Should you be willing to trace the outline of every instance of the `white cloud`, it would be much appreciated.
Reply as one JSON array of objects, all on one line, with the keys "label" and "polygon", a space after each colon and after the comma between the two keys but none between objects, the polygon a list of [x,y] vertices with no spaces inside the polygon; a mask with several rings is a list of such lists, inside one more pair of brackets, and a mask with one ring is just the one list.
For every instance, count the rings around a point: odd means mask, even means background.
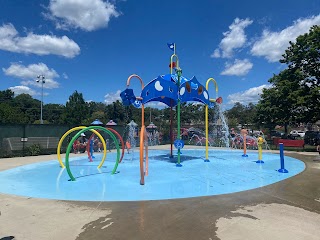
[{"label": "white cloud", "polygon": [[[45,78],[45,83],[43,84],[43,88],[48,89],[59,88],[59,83],[56,81],[52,79]],[[30,80],[26,81],[22,81],[21,84],[27,86],[34,86],[40,88],[42,87],[42,85],[41,81],[39,82],[34,81],[36,80],[31,81],[33,80]]]},{"label": "white cloud", "polygon": [[27,66],[22,65],[17,63],[13,63],[8,69],[2,68],[3,72],[8,76],[11,76],[26,80],[21,82],[21,84],[26,86],[30,85],[38,87],[42,87],[42,84],[39,82],[38,84],[36,81],[37,76],[40,74],[45,76],[45,83],[43,87],[48,89],[57,88],[59,87],[59,83],[53,79],[59,77],[59,74],[53,69],[49,69],[46,64],[42,63],[35,64],[31,64]]},{"label": "white cloud", "polygon": [[237,93],[231,94],[227,97],[228,101],[228,104],[234,104],[237,102],[239,102],[244,105],[248,105],[250,103],[256,103],[258,102],[260,98],[260,94],[261,94],[263,89],[265,88],[269,88],[272,86],[270,85],[262,85],[260,86],[251,88],[243,92],[239,92]]},{"label": "white cloud", "polygon": [[33,90],[26,86],[13,86],[15,87],[10,87],[9,89],[14,92],[15,95],[24,94],[22,93],[27,94],[28,94],[32,96],[38,95],[36,91]]},{"label": "white cloud", "polygon": [[215,49],[213,55],[212,53],[211,57],[216,58],[220,58],[221,57],[220,50],[219,49]]},{"label": "white cloud", "polygon": [[19,53],[24,53],[29,54],[31,53],[39,55],[47,55],[52,54],[62,56],[69,58],[73,58],[80,53],[80,48],[77,43],[67,37],[68,36],[57,37],[53,35],[39,35],[32,33],[28,33],[26,37],[20,37],[19,34],[13,25],[9,23],[10,24],[3,24],[0,28],[0,49],[2,50]]},{"label": "white cloud", "polygon": [[6,75],[24,79],[28,79],[29,78],[34,79],[40,74],[42,74],[49,78],[52,78],[59,77],[59,74],[53,69],[49,69],[46,64],[42,63],[35,64],[31,64],[27,66],[21,65],[23,64],[13,63],[8,69],[2,68],[2,69]]},{"label": "white cloud", "polygon": [[217,58],[219,57],[228,58],[232,57],[234,49],[235,49],[243,47],[246,42],[247,39],[245,34],[244,29],[251,24],[252,24],[253,21],[247,18],[246,19],[242,19],[236,18],[233,23],[229,26],[230,31],[228,31],[223,33],[224,37],[221,41],[219,45],[219,48],[215,49],[214,53],[210,56],[213,57]]},{"label": "white cloud", "polygon": [[62,75],[64,79],[68,79],[69,78],[67,74],[65,73],[62,74]]},{"label": "white cloud", "polygon": [[104,2],[103,0],[50,0],[49,8],[50,14],[48,17],[54,20],[57,28],[64,29],[75,28],[79,28],[86,31],[93,31],[100,28],[107,27],[109,22],[112,17],[118,17],[119,15],[114,5],[108,2]]},{"label": "white cloud", "polygon": [[248,59],[241,60],[237,59],[236,58],[233,64],[227,63],[226,64],[225,69],[222,73],[221,71],[221,75],[228,75],[243,76],[245,75],[252,69],[253,65]]},{"label": "white cloud", "polygon": [[311,26],[320,24],[320,15],[303,19],[301,18],[296,21],[290,26],[286,28],[279,32],[272,32],[268,30],[264,30],[259,40],[255,42],[250,52],[255,56],[261,56],[266,58],[270,62],[276,62],[280,60],[285,51],[289,46],[289,41],[294,42],[298,36],[308,32]]},{"label": "white cloud", "polygon": [[118,89],[116,93],[109,93],[105,95],[105,99],[104,102],[108,105],[113,103],[114,102],[118,100],[121,101],[121,99],[120,95],[121,91],[119,90]]},{"label": "white cloud", "polygon": [[145,107],[149,107],[154,108],[162,109],[169,106],[167,106],[167,105],[161,102],[160,102],[152,101],[154,102],[149,102],[145,104]]}]

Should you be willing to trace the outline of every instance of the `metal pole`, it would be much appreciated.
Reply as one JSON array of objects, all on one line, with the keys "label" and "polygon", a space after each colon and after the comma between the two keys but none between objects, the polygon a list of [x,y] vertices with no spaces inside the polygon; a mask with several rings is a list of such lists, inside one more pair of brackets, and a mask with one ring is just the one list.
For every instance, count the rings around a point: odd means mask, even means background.
[{"label": "metal pole", "polygon": [[171,144],[170,158],[173,158],[173,125],[172,127],[173,123],[173,110],[171,105],[170,110],[170,146]]},{"label": "metal pole", "polygon": [[[208,104],[206,104],[205,109],[205,125],[206,143],[206,147],[205,160],[203,161],[207,162],[210,162],[208,155],[208,151],[209,135],[209,129],[208,108]],[[210,102],[215,102],[218,97],[218,87],[216,82],[213,78],[209,78],[206,83],[206,89],[208,92],[209,88],[209,82],[212,81],[215,85],[216,95],[216,99],[209,99]]]},{"label": "metal pole", "polygon": [[[177,139],[180,140],[181,140],[180,131],[180,106],[181,108],[180,96],[179,96],[177,104],[177,125],[178,123],[177,128]],[[178,84],[178,89],[180,89],[180,80],[182,73],[181,69],[178,69],[177,71],[178,81],[177,86]],[[180,162],[180,158],[181,152],[180,147],[178,150],[177,160],[177,164],[176,165],[178,166],[182,166]]]},{"label": "metal pole", "polygon": [[45,76],[43,75],[38,75],[37,78],[36,82],[40,82],[41,80],[41,105],[40,109],[41,107],[40,111],[41,109],[40,118],[40,124],[43,124],[43,85],[45,82]]},{"label": "metal pole", "polygon": [[44,81],[42,78],[41,83],[42,83],[42,87],[41,102],[41,115],[40,124],[43,124],[43,87]]}]

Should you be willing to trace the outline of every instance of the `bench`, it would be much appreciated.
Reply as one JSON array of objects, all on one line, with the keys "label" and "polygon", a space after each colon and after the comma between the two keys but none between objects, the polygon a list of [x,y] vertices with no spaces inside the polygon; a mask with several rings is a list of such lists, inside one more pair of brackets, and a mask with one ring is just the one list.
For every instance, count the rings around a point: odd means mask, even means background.
[{"label": "bench", "polygon": [[23,150],[23,147],[27,148],[35,144],[39,144],[42,149],[53,149],[57,148],[60,139],[57,137],[30,137],[26,138],[16,137],[12,137],[10,138],[3,138],[3,146],[7,151],[9,150],[10,151]]},{"label": "bench", "polygon": [[276,146],[277,146],[281,143],[283,143],[284,147],[300,147],[304,148],[305,142],[304,144],[304,140],[298,140],[284,139],[274,138],[273,141]]}]

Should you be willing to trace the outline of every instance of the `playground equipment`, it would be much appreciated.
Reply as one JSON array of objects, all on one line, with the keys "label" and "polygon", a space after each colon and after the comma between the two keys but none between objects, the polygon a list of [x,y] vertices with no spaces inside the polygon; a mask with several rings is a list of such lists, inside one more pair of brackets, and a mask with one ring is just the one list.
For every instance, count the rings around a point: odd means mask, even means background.
[{"label": "playground equipment", "polygon": [[[209,91],[194,77],[188,79],[182,76],[182,70],[179,65],[179,60],[175,50],[175,44],[170,44],[170,48],[175,52],[171,55],[170,62],[170,74],[161,75],[154,79],[144,86],[142,79],[138,75],[134,74],[129,77],[127,81],[127,87],[120,95],[124,105],[129,105],[133,104],[136,108],[141,106],[142,114],[142,124],[140,136],[140,173],[141,175],[140,184],[144,185],[144,176],[148,174],[148,147],[146,133],[146,129],[144,121],[144,104],[154,101],[161,102],[167,105],[171,110],[170,124],[171,146],[171,150],[170,157],[173,157],[172,150],[173,141],[172,126],[173,119],[172,108],[176,106],[177,122],[177,137],[173,143],[177,150],[177,161],[176,166],[181,168],[180,154],[184,144],[183,140],[181,139],[180,118],[181,113],[180,108],[181,103],[190,101],[202,103],[209,107],[214,107],[216,103],[221,103],[222,99],[216,100],[209,98]],[[133,92],[133,89],[129,89],[130,81],[132,77],[139,78],[142,88],[140,96],[136,97]],[[143,151],[145,149],[146,161],[146,165],[144,168],[144,155]],[[208,162],[208,147],[206,147],[206,159]],[[206,132],[208,127],[208,123],[206,123]],[[206,140],[206,146],[208,141],[208,137]],[[208,121],[206,116],[206,122]]]},{"label": "playground equipment", "polygon": [[286,169],[285,170],[284,161],[284,144],[282,143],[279,144],[280,156],[280,163],[281,167],[278,171],[278,172],[282,173],[286,173],[290,172]]},{"label": "playground equipment", "polygon": [[258,163],[264,163],[264,161],[262,161],[262,146],[264,142],[264,140],[260,135],[258,138],[258,161],[255,162]]},{"label": "playground equipment", "polygon": [[[136,78],[140,81],[141,85],[142,91],[144,90],[144,85],[143,81],[141,77],[135,74],[131,75],[130,75],[127,81],[127,89],[120,94],[121,97],[124,105],[129,105],[133,104],[136,108],[137,107],[143,106],[140,108],[142,109],[141,113],[142,125],[140,133],[140,176],[141,174],[140,183],[142,185],[144,185],[144,175],[148,175],[148,145],[147,134],[144,121],[144,102],[142,102],[143,98],[141,97],[135,97],[133,93],[133,90],[128,88],[130,86],[130,82],[132,78]],[[145,149],[146,163],[146,168],[144,168],[143,160],[144,160],[144,151]]]},{"label": "playground equipment", "polygon": [[[209,135],[208,131],[209,127],[208,118],[208,104],[206,104],[205,109],[205,127],[206,139],[206,151],[205,162],[209,162],[208,153],[208,143]],[[209,82],[212,81],[215,85],[216,94],[216,98],[218,98],[218,87],[216,82],[213,78],[209,78],[206,83],[206,88],[208,92],[209,86]],[[216,101],[216,99],[209,99],[209,102],[212,103]]]},{"label": "playground equipment", "polygon": [[[124,155],[124,143],[122,137],[113,129],[109,128],[105,128],[101,126],[93,126],[87,127],[83,126],[79,126],[71,129],[66,132],[61,138],[58,144],[57,150],[57,154],[60,165],[62,168],[66,168],[69,176],[72,181],[76,180],[71,171],[69,161],[69,155],[72,147],[74,143],[80,135],[87,131],[91,131],[94,133],[90,137],[87,146],[88,157],[90,162],[92,162],[92,150],[90,145],[93,140],[94,135],[97,135],[101,142],[102,143],[104,152],[103,157],[97,168],[100,169],[105,161],[106,155],[107,146],[105,141],[99,132],[100,131],[106,132],[113,140],[117,150],[117,157],[115,165],[112,171],[112,174],[116,173],[117,168],[122,159]],[[65,164],[62,162],[60,153],[62,144],[64,139],[71,133],[78,130],[80,130],[71,140],[67,147],[65,160]],[[122,145],[122,154],[120,157],[120,151],[118,142],[115,135],[119,138]]]},{"label": "playground equipment", "polygon": [[[112,171],[112,174],[115,174],[119,163],[120,157],[120,151],[118,143],[116,138],[114,134],[109,130],[103,127],[99,126],[90,126],[79,131],[71,140],[68,146],[66,151],[65,164],[68,174],[72,182],[76,180],[74,176],[72,174],[69,163],[69,156],[73,142],[79,137],[81,133],[83,133],[88,130],[98,130],[106,132],[113,140],[115,145],[117,149],[117,156],[116,163]],[[101,161],[98,167],[99,169],[103,165],[104,159]],[[105,143],[103,139],[104,145]],[[95,133],[98,134],[98,132]],[[104,146],[106,149],[105,145]]]},{"label": "playground equipment", "polygon": [[[64,140],[69,134],[75,131],[84,129],[87,127],[83,126],[78,126],[80,127],[75,127],[69,130],[61,137],[59,142],[58,144],[57,151],[57,155],[59,163],[62,168],[65,168],[65,166],[62,161],[61,156],[61,147]],[[100,133],[93,129],[91,131],[96,134],[99,138],[103,145],[104,150],[103,154],[104,154],[100,164],[101,164],[102,167],[104,161],[106,157],[106,145],[104,140]],[[73,144],[74,140],[73,142],[69,142]]]}]

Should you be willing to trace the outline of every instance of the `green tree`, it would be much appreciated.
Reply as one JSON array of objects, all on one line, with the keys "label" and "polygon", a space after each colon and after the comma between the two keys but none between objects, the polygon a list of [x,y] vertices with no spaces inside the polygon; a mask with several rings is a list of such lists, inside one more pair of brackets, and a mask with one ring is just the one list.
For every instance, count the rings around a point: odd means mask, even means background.
[{"label": "green tree", "polygon": [[300,120],[304,122],[316,122],[320,117],[320,25],[311,27],[309,33],[299,36],[294,43],[290,41],[290,47],[285,52],[280,62],[288,64],[288,70],[296,77],[288,80],[295,82],[301,87],[297,91],[299,98],[296,103],[296,107],[300,113]]},{"label": "green tree", "polygon": [[89,110],[89,117],[84,122],[85,124],[90,125],[91,123],[92,122],[97,119],[101,121],[102,123],[106,124],[107,120],[106,110],[106,106],[104,103],[100,102],[96,102],[92,101],[92,102],[87,103]]},{"label": "green tree", "polygon": [[13,93],[10,89],[6,89],[8,90],[0,91],[0,102],[5,103],[7,103],[12,104],[14,96],[14,91]]},{"label": "green tree", "polygon": [[11,104],[5,103],[0,103],[0,123],[16,123],[20,124],[27,123],[28,121],[28,119],[23,112],[18,109],[20,108],[15,108],[10,105]]},{"label": "green tree", "polygon": [[33,99],[31,95],[27,94],[20,94],[13,99],[13,107],[21,110],[22,113],[23,111],[25,122],[22,123],[29,124],[34,123],[35,121],[40,119],[40,115],[41,103],[39,100]]},{"label": "green tree", "polygon": [[261,99],[257,105],[256,121],[261,124],[267,126],[272,129],[277,125],[284,125],[286,134],[288,131],[287,126],[300,121],[301,117],[301,108],[297,107],[300,100],[301,92],[299,83],[296,81],[288,80],[296,78],[288,70],[284,70],[279,74],[272,77],[269,81],[272,85],[272,88],[264,89],[261,95]]},{"label": "green tree", "polygon": [[320,26],[313,26],[307,34],[301,35],[297,37],[296,42],[290,42],[290,45],[283,56],[283,59],[280,60],[281,63],[287,63],[289,70],[293,72],[298,71],[300,72],[303,79],[304,80],[300,83],[304,85],[307,84],[313,86],[320,86]]},{"label": "green tree", "polygon": [[118,124],[119,125],[125,124],[129,119],[126,119],[127,113],[126,115],[126,110],[122,103],[118,99],[117,101],[112,103],[112,104],[107,105],[106,109],[108,121],[111,120],[112,120]]},{"label": "green tree", "polygon": [[82,93],[78,93],[76,90],[69,98],[68,102],[66,104],[65,111],[62,118],[64,123],[74,125],[79,125],[84,124],[85,120],[89,117],[89,108],[87,104],[84,100]]},{"label": "green tree", "polygon": [[24,114],[20,109],[19,107],[14,107],[14,93],[10,90],[9,89],[4,91],[0,91],[0,123],[24,123],[28,121]]},{"label": "green tree", "polygon": [[43,114],[44,118],[48,123],[55,124],[62,124],[63,122],[61,115],[63,115],[63,114],[65,110],[65,106],[61,104],[47,104],[43,106]]},{"label": "green tree", "polygon": [[238,125],[239,124],[245,124],[244,117],[245,106],[240,103],[241,102],[236,102],[233,107],[225,112],[226,115],[228,119],[235,119]]},{"label": "green tree", "polygon": [[295,43],[290,42],[290,46],[285,52],[280,62],[288,64],[288,68],[273,76],[269,81],[272,85],[272,87],[263,91],[261,98],[257,106],[257,113],[256,118],[259,123],[264,124],[270,127],[280,124],[285,126],[285,133],[289,124],[314,122],[320,119],[320,89],[319,85],[320,63],[320,30],[319,26],[315,26],[310,29],[310,32],[298,37]]},{"label": "green tree", "polygon": [[256,107],[257,106],[252,103],[247,104],[249,105],[244,105],[238,102],[236,102],[232,108],[226,111],[225,112],[225,116],[226,114],[228,120],[228,124],[231,129],[231,127],[236,128],[239,124],[242,125],[247,126],[251,128],[255,128],[257,127],[255,119],[256,113]]}]

